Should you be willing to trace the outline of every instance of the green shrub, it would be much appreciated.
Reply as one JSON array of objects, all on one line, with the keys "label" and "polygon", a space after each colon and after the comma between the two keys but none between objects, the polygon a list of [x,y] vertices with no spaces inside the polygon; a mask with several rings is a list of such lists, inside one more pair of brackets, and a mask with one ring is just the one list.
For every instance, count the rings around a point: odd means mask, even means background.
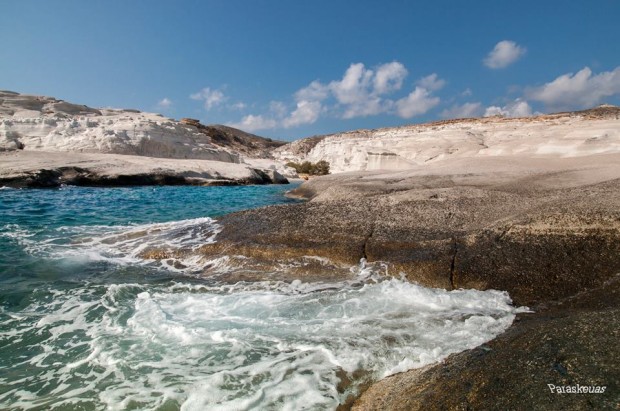
[{"label": "green shrub", "polygon": [[295,169],[298,173],[302,174],[315,175],[326,175],[330,173],[330,166],[327,161],[321,160],[316,163],[312,163],[308,161],[305,161],[302,163],[289,162],[285,165]]}]

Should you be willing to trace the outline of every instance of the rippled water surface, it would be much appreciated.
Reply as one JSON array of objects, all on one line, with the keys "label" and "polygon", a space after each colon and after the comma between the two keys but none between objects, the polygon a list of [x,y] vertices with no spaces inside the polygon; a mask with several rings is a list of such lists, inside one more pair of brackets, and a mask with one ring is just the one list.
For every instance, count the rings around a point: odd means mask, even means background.
[{"label": "rippled water surface", "polygon": [[[290,202],[282,194],[291,186],[252,186],[248,187],[64,188],[52,190],[0,190],[0,408],[27,409],[134,409],[188,410],[255,409],[333,409],[356,391],[361,383],[440,360],[450,354],[487,342],[510,325],[517,311],[503,292],[433,290],[386,277],[383,264],[351,266],[351,280],[335,283],[270,282],[223,284],[202,276],[204,266],[227,263],[208,261],[195,252],[200,245],[218,240],[218,215],[247,208]],[[178,255],[172,259],[149,260],[144,253],[155,248]]]}]

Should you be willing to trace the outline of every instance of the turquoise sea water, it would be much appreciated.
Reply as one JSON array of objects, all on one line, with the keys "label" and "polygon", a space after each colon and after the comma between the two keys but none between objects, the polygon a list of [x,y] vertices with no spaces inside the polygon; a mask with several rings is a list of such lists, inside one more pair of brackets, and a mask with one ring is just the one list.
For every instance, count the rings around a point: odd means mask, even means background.
[{"label": "turquoise sea water", "polygon": [[[247,186],[243,187],[160,187],[100,188],[66,187],[50,190],[0,189],[0,409],[187,409],[335,409],[365,379],[374,379],[437,360],[491,339],[511,324],[516,311],[505,292],[454,291],[428,289],[384,276],[386,268],[382,264],[351,266],[352,280],[333,284],[304,284],[298,280],[230,285],[209,279],[203,267],[216,265],[226,272],[226,258],[210,262],[194,252],[201,244],[217,241],[218,216],[243,209],[295,201],[282,196],[292,186]],[[151,248],[181,251],[175,261],[150,261],[140,256]]]}]

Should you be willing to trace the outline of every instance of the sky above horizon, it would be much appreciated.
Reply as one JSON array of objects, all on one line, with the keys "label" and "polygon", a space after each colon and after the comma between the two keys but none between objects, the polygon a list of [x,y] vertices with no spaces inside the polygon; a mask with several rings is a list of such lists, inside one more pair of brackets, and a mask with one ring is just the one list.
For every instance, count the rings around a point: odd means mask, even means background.
[{"label": "sky above horizon", "polygon": [[385,127],[450,118],[490,115],[520,116],[587,108],[604,103],[620,105],[620,0],[583,1],[519,1],[487,0],[471,2],[454,1],[332,1],[239,0],[153,1],[3,0],[0,4],[0,89],[49,96],[94,107],[132,108],[160,113],[173,118],[192,117],[206,124],[215,123],[230,125],[259,135],[286,140],[355,129]]}]

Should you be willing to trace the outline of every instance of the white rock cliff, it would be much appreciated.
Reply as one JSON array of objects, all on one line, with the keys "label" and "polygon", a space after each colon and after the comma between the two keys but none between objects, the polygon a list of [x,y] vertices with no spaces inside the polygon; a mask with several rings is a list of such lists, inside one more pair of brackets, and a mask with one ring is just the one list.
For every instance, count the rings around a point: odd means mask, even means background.
[{"label": "white rock cliff", "polygon": [[370,170],[401,170],[424,164],[453,158],[521,156],[526,157],[575,157],[595,154],[620,152],[620,108],[612,106],[603,106],[581,112],[553,114],[530,118],[509,119],[496,117],[477,119],[451,120],[434,123],[370,130],[360,130],[300,140],[273,150],[275,158],[285,161],[329,161],[331,173]]},{"label": "white rock cliff", "polygon": [[214,160],[226,162],[239,163],[241,159],[237,153],[214,144],[194,127],[169,119],[157,114],[140,112],[136,110],[104,109],[93,109],[86,106],[76,105],[49,97],[17,94],[12,92],[0,91],[0,151],[20,150],[57,151],[134,155],[165,158]]}]

